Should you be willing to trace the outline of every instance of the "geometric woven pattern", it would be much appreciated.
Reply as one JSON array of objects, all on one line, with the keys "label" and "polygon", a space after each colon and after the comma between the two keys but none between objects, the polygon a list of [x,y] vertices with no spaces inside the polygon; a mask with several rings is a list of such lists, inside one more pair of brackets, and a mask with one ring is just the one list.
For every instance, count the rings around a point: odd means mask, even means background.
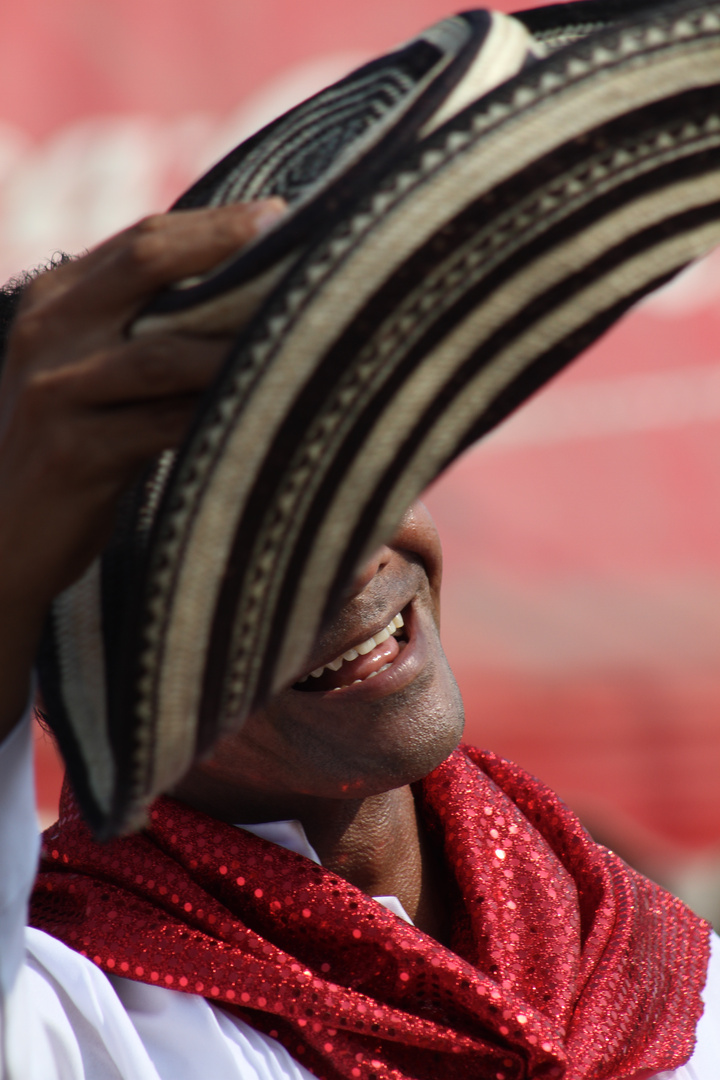
[{"label": "geometric woven pattern", "polygon": [[169,290],[141,315],[134,333],[169,325],[237,330],[236,347],[178,455],[165,455],[128,499],[108,552],[55,605],[41,656],[42,691],[84,813],[100,836],[138,824],[148,800],[175,781],[219,733],[237,728],[249,711],[301,674],[308,648],[354,569],[394,528],[409,504],[461,451],[488,431],[577,355],[637,299],[720,242],[720,3],[675,3],[660,7],[643,3],[566,4],[513,18],[474,12],[448,20],[291,112],[228,156],[180,200],[179,207],[282,193],[292,206],[284,222],[217,271]]}]

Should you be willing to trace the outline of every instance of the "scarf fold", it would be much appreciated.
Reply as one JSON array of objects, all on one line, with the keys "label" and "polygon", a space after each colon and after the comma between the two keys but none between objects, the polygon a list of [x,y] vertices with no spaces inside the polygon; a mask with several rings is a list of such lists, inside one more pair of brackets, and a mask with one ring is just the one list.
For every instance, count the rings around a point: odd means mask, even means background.
[{"label": "scarf fold", "polygon": [[66,785],[59,821],[44,833],[44,852],[31,907],[31,925],[50,933],[109,973],[206,997],[282,1043],[297,1060],[324,1080],[435,1080],[451,1069],[456,1080],[592,1080],[648,1077],[684,1063],[692,1052],[709,956],[709,927],[681,903],[592,841],[573,814],[550,790],[517,767],[492,754],[463,747],[418,785],[418,802],[426,825],[438,838],[458,895],[450,949],[441,945],[339,877],[299,855],[163,797],[154,804],[147,831],[102,845],[93,840]]}]

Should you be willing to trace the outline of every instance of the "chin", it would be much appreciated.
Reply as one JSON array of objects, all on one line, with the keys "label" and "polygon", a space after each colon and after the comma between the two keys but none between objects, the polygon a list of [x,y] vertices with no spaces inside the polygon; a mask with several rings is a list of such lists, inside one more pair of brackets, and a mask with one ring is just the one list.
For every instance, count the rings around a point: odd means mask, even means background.
[{"label": "chin", "polygon": [[335,737],[316,738],[310,746],[306,731],[301,747],[297,746],[298,757],[304,758],[313,781],[306,789],[306,793],[331,797],[360,798],[379,794],[414,783],[436,769],[456,748],[462,736],[464,724],[464,710],[459,690],[449,667],[445,667],[430,687],[409,701],[402,694],[392,708],[386,700],[376,716],[366,714],[363,722],[335,733]]}]

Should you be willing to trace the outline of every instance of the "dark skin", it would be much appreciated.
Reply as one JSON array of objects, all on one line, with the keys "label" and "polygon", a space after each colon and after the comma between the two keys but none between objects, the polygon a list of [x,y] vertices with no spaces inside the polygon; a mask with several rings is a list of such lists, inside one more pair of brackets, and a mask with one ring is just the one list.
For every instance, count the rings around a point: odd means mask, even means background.
[{"label": "dark skin", "polygon": [[[10,336],[0,402],[0,739],[12,729],[24,710],[40,632],[52,598],[80,576],[108,539],[117,500],[149,459],[183,439],[200,394],[214,377],[229,348],[229,341],[163,333],[128,341],[125,328],[155,291],[181,277],[206,270],[252,239],[284,206],[273,199],[269,203],[187,212],[148,219],[76,260],[42,276],[28,287]],[[299,819],[324,865],[371,895],[397,895],[415,924],[443,941],[447,935],[446,906],[434,853],[418,819],[411,785],[440,763],[456,745],[462,728],[462,706],[438,638],[441,557],[438,538],[427,512],[419,504],[407,513],[394,538],[361,569],[339,614],[322,631],[307,660],[307,672],[328,663],[381,630],[401,611],[405,622],[400,643],[394,637],[355,662],[362,680],[333,689],[325,681],[283,690],[176,786],[175,796],[220,819],[235,823]]]},{"label": "dark skin", "polygon": [[408,642],[382,675],[336,690],[305,692],[291,687],[274,697],[264,709],[250,717],[241,731],[222,740],[209,760],[195,766],[174,792],[179,798],[213,816],[232,823],[300,819],[323,864],[371,895],[397,895],[415,923],[437,938],[446,939],[445,901],[433,852],[419,822],[410,785],[437,766],[455,747],[462,731],[463,707],[439,640],[440,545],[435,527],[422,504],[416,504],[406,515],[391,542],[377,552],[359,574],[339,615],[325,628],[306,663],[307,671],[325,663],[387,624],[397,612],[403,612]]}]

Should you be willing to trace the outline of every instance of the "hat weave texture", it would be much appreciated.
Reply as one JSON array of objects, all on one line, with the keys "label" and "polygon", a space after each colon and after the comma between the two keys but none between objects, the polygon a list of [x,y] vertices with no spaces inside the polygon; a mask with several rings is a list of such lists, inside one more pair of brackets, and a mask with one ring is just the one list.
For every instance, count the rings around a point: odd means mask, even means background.
[{"label": "hat weave texture", "polygon": [[444,468],[558,372],[643,295],[720,242],[720,2],[606,2],[561,4],[511,17],[476,10],[446,20],[294,109],[233,151],[180,199],[174,210],[281,194],[291,209],[275,228],[216,270],[168,289],[140,314],[132,334],[169,327],[237,335],[233,351],[178,453],[163,455],[124,502],[115,534],[104,555],[54,605],[40,656],[41,689],[84,813],[99,837],[137,827],[151,798],[171,786],[220,734],[238,729],[249,712],[300,675],[315,636],[360,562],[390,536],[408,506]]}]

